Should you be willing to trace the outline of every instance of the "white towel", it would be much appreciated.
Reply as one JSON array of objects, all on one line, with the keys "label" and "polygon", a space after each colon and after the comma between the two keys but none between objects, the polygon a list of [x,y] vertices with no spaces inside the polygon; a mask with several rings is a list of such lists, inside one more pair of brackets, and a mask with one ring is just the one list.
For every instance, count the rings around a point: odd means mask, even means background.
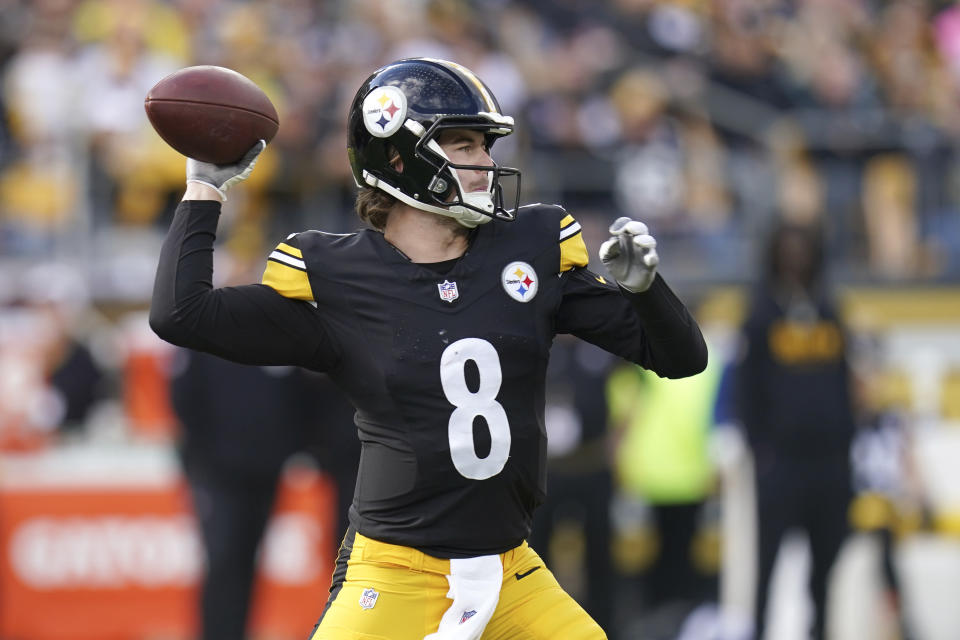
[{"label": "white towel", "polygon": [[499,555],[489,555],[463,559],[450,559],[450,573],[447,577],[450,587],[447,597],[453,599],[453,603],[443,616],[436,632],[425,636],[424,640],[479,640],[498,603],[503,577],[502,563]]}]

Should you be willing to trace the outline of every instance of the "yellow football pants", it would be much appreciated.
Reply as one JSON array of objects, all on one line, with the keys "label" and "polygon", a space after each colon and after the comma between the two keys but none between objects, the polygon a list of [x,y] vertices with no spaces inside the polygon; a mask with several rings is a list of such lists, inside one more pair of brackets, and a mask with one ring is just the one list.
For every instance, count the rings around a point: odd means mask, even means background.
[{"label": "yellow football pants", "polygon": [[[450,586],[445,575],[450,573],[449,561],[424,554],[412,548],[389,544],[367,538],[357,533],[354,537],[344,580],[333,596],[310,640],[422,640],[424,636],[437,631],[441,617],[453,602],[446,597]],[[498,605],[482,636],[482,640],[599,640],[607,638],[602,629],[559,585],[538,555],[525,543],[501,555],[504,577]]]}]

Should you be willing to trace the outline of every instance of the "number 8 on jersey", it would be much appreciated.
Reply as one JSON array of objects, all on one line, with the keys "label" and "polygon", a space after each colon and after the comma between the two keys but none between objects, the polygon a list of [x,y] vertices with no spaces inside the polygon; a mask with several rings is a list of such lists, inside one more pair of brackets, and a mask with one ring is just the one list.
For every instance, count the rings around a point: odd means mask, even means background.
[{"label": "number 8 on jersey", "polygon": [[[448,435],[452,461],[458,472],[466,478],[477,480],[487,479],[499,473],[503,468],[509,456],[511,441],[509,423],[503,406],[496,401],[502,382],[502,373],[499,357],[493,345],[485,340],[474,338],[464,338],[448,346],[441,355],[440,370],[441,383],[446,398],[455,408],[450,417],[448,425]],[[481,416],[485,421],[490,434],[491,445],[489,454],[483,459],[478,456],[474,445],[473,426],[476,416]],[[465,369],[467,360],[473,360],[479,372],[479,386],[476,392],[471,392],[467,385]]]}]

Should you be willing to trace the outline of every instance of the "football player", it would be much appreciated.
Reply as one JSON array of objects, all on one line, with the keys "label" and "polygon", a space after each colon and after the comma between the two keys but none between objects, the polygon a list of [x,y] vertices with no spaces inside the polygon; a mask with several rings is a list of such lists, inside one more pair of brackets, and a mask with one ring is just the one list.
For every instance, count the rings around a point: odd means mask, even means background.
[{"label": "football player", "polygon": [[212,289],[212,250],[221,204],[229,188],[251,174],[263,142],[234,165],[218,166],[187,160],[187,188],[161,252],[151,311],[151,326],[165,340],[245,363],[297,365],[329,373],[354,404],[362,453],[355,496],[328,598],[312,639],[604,639],[604,631],[566,594],[527,542],[533,509],[543,500],[545,481],[544,383],[549,350],[556,333],[573,334],[666,377],[690,376],[705,368],[707,350],[697,324],[657,272],[656,244],[643,223],[620,218],[599,253],[617,284],[591,272],[578,222],[558,205],[519,206],[519,171],[492,162],[490,146],[513,130],[513,119],[502,113],[491,91],[471,71],[450,61],[406,58],[375,71],[358,90],[349,114],[348,155],[358,187],[357,212],[370,229],[343,235],[312,231],[289,235],[269,256],[261,284]]}]

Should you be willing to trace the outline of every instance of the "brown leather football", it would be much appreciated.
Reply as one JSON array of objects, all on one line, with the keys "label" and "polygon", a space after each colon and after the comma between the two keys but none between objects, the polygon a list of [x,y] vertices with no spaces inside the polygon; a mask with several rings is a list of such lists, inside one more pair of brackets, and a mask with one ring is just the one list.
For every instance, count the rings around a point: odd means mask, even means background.
[{"label": "brown leather football", "polygon": [[238,160],[260,139],[270,142],[278,130],[279,122],[276,110],[266,94],[253,82],[236,71],[222,67],[205,65],[189,67],[177,71],[160,80],[147,94],[144,105],[148,117],[153,127],[164,141],[183,155],[200,161],[222,164],[232,163]]}]

